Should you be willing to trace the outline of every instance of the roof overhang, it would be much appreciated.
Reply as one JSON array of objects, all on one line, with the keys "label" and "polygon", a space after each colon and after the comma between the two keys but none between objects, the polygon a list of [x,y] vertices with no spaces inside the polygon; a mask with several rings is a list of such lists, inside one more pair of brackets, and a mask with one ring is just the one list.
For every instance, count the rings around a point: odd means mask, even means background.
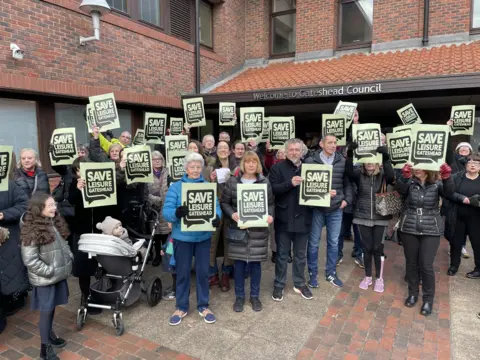
[{"label": "roof overhang", "polygon": [[341,97],[343,99],[365,95],[404,93],[447,90],[456,90],[472,88],[480,88],[480,73],[465,73],[467,74],[449,75],[444,75],[429,77],[422,77],[402,79],[335,84],[323,86],[316,86],[260,90],[240,92],[195,94],[183,95],[182,99],[198,97],[203,97],[205,105],[212,105],[221,102],[250,103],[259,104],[266,102],[274,103],[279,102],[299,103],[318,99],[320,103],[324,99]]}]

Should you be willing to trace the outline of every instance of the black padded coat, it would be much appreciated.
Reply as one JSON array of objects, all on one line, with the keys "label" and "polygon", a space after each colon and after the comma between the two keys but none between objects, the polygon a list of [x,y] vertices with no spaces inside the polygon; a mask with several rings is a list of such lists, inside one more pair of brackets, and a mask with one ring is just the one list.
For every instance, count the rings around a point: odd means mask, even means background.
[{"label": "black padded coat", "polygon": [[20,230],[19,225],[22,214],[27,210],[28,201],[28,197],[23,191],[14,181],[10,181],[8,191],[0,192],[0,211],[4,217],[0,222],[0,227],[8,229],[10,234],[8,239],[0,247],[0,294],[7,295],[25,291],[29,288],[29,283],[26,269],[22,261],[20,243]]},{"label": "black padded coat", "polygon": [[396,189],[405,199],[404,210],[401,217],[400,227],[400,231],[406,233],[415,235],[440,236],[444,234],[444,222],[440,213],[439,203],[441,196],[451,198],[454,192],[454,183],[452,177],[445,180],[432,183],[426,182],[423,186],[417,178],[407,179],[399,177],[396,183]]},{"label": "black padded coat", "polygon": [[47,175],[41,168],[37,167],[35,170],[35,175],[32,177],[28,176],[24,170],[20,168],[16,169],[14,177],[16,182],[30,199],[35,192],[41,192],[45,193],[50,194],[50,187]]},{"label": "black padded coat", "polygon": [[[250,262],[263,262],[267,260],[269,232],[269,227],[264,228],[251,228],[243,230],[248,233],[248,238],[246,244],[229,243],[228,252],[228,257],[233,260],[240,260]],[[236,222],[232,220],[232,216],[237,210],[237,185],[241,183],[241,175],[237,177],[233,176],[227,181],[223,191],[220,204],[227,220],[229,227],[238,229]],[[259,174],[254,184],[267,184],[268,202],[268,209],[269,215],[274,216],[274,198],[271,186],[268,180],[261,174]]]}]

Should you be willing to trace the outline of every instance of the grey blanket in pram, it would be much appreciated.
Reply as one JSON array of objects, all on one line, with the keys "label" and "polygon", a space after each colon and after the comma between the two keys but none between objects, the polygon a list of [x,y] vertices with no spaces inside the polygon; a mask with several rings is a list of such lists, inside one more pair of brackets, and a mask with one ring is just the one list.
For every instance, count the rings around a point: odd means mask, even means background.
[{"label": "grey blanket in pram", "polygon": [[117,237],[109,235],[97,234],[91,233],[93,234],[85,234],[81,235],[78,245],[78,249],[83,252],[89,253],[92,256],[100,255],[130,257],[135,257],[145,241],[145,239],[139,240],[132,245]]}]

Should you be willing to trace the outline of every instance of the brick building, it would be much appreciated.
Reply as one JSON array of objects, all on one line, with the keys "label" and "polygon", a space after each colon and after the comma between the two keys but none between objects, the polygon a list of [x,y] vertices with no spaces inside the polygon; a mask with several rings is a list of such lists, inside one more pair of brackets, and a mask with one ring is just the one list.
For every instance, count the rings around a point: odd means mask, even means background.
[{"label": "brick building", "polygon": [[[475,42],[480,24],[480,0],[200,0],[201,73],[202,90],[210,120],[204,132],[217,131],[217,110],[219,101],[235,101],[240,106],[253,105],[265,106],[267,115],[296,115],[298,135],[306,133],[319,121],[322,112],[331,112],[340,98],[358,102],[362,121],[377,121],[387,125],[399,122],[394,111],[409,102],[414,103],[425,122],[444,122],[448,118],[450,105],[479,104],[480,43]],[[92,19],[78,8],[82,0],[0,0],[0,144],[13,144],[16,150],[33,146],[46,159],[46,145],[54,127],[76,126],[80,143],[88,140],[83,115],[88,96],[109,92],[115,93],[123,128],[132,131],[142,126],[144,111],[164,112],[173,116],[182,116],[181,97],[193,93],[195,88],[194,0],[106,0],[114,11],[101,18],[101,40],[80,46],[78,37],[92,34]],[[10,49],[12,42],[26,52],[23,60],[15,60]]]}]

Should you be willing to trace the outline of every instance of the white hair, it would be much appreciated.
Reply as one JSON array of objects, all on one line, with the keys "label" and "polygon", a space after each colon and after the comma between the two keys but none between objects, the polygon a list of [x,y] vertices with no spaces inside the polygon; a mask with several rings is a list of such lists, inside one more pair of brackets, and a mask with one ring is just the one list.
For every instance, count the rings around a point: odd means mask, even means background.
[{"label": "white hair", "polygon": [[202,156],[198,153],[194,152],[190,152],[186,155],[184,165],[185,171],[190,163],[193,162],[200,162],[203,168],[204,164],[204,160]]},{"label": "white hair", "polygon": [[304,142],[301,140],[297,138],[292,138],[294,139],[290,139],[285,142],[285,150],[288,150],[288,147],[293,144],[300,144],[300,145],[303,149]]},{"label": "white hair", "polygon": [[36,167],[40,167],[42,166],[40,161],[39,158],[37,151],[31,148],[24,148],[20,150],[20,158],[17,164],[18,169],[19,168],[22,168],[21,162],[21,158],[23,153],[28,151],[33,153],[35,158],[35,165]]},{"label": "white hair", "polygon": [[204,136],[202,140],[202,144],[204,144],[207,139],[211,138],[215,144],[215,139],[213,135],[209,134],[208,134]]},{"label": "white hair", "polygon": [[159,158],[163,161],[164,161],[164,157],[161,153],[160,151],[156,150],[155,149],[152,153],[152,160],[154,157]]}]

